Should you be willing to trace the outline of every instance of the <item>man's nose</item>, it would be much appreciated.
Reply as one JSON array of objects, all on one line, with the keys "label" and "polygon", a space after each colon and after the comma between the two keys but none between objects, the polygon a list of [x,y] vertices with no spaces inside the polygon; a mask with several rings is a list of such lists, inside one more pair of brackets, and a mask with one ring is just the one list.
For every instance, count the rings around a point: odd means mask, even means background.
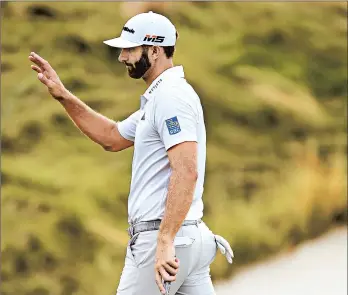
[{"label": "man's nose", "polygon": [[118,61],[122,63],[126,61],[127,59],[126,53],[124,49],[121,49],[121,51],[118,58]]}]

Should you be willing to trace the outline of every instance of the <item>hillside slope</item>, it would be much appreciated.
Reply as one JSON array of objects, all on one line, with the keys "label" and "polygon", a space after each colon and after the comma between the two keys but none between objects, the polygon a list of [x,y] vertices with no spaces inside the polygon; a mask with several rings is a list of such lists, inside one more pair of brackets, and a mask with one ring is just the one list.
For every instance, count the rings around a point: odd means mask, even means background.
[{"label": "hillside slope", "polygon": [[346,208],[347,56],[347,8],[345,3],[191,3],[187,2],[133,5],[114,2],[71,2],[43,3],[13,2],[2,3],[1,20],[2,53],[1,57],[2,191],[2,295],[70,295],[114,294],[122,268],[127,240],[127,202],[131,169],[132,149],[119,153],[107,153],[83,136],[74,126],[57,103],[50,98],[31,70],[27,55],[34,50],[50,61],[67,87],[93,108],[116,120],[122,120],[139,107],[139,97],[145,89],[143,82],[128,79],[124,66],[117,63],[118,51],[104,45],[102,41],[117,35],[130,14],[145,8],[165,13],[177,26],[180,36],[174,63],[184,65],[187,78],[200,95],[205,112],[208,137],[207,173],[204,197],[205,205],[205,220],[211,229],[229,239],[236,254],[235,263],[230,267],[219,254],[212,267],[213,279],[229,277],[244,264],[270,255],[323,232],[334,223],[347,220]]}]

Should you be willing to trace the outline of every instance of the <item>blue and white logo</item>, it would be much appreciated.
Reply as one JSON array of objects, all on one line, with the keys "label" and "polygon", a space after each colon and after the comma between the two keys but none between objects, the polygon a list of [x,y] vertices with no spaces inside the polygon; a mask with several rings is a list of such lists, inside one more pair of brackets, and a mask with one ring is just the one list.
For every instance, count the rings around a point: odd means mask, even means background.
[{"label": "blue and white logo", "polygon": [[180,125],[178,121],[177,116],[174,117],[169,119],[168,119],[165,121],[170,135],[173,135],[179,133],[181,130]]}]

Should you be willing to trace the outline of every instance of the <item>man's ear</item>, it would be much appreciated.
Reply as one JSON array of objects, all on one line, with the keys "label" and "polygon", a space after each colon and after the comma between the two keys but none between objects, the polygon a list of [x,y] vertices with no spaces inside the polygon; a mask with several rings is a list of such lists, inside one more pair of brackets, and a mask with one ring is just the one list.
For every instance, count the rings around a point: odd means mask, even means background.
[{"label": "man's ear", "polygon": [[152,46],[152,56],[154,60],[158,59],[158,58],[160,55],[161,51],[161,47],[157,46]]}]

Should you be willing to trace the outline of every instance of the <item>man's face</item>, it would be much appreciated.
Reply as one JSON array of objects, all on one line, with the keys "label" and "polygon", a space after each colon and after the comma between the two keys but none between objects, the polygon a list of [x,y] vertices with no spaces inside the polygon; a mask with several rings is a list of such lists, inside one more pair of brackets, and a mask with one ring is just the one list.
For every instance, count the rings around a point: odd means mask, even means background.
[{"label": "man's face", "polygon": [[139,46],[138,47],[121,49],[122,50],[119,57],[119,61],[123,63],[127,66],[128,73],[131,78],[138,79],[142,78],[151,66],[151,63],[148,56],[148,52],[147,48],[146,48]]}]

